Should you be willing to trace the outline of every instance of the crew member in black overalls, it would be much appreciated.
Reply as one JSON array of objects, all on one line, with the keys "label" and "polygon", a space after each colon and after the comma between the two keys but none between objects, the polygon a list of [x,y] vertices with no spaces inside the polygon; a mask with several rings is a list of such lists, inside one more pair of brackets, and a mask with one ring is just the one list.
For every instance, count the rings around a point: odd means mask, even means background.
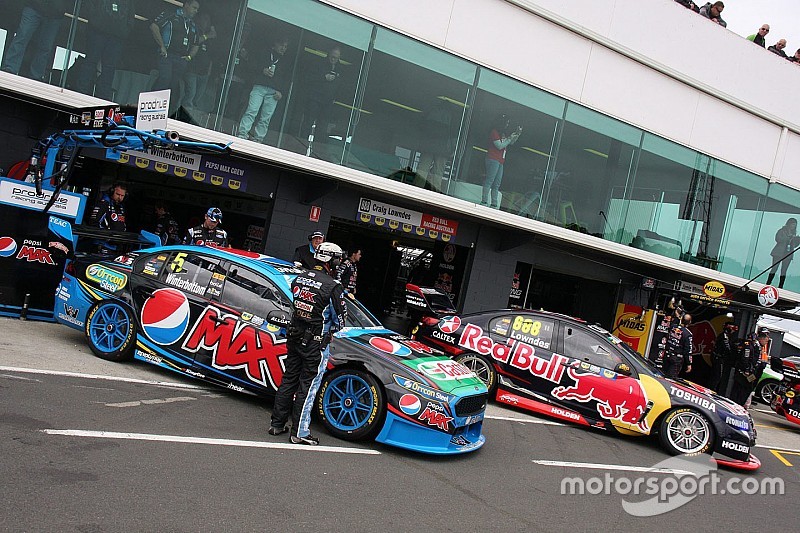
[{"label": "crew member in black overalls", "polygon": [[287,424],[290,413],[292,417],[292,430],[290,441],[295,444],[318,445],[319,439],[310,434],[309,427],[311,412],[329,356],[329,344],[333,333],[345,326],[346,312],[343,287],[331,275],[341,261],[343,253],[340,247],[334,243],[326,242],[319,245],[314,257],[317,263],[315,268],[296,277],[292,284],[294,298],[292,322],[287,331],[287,353],[283,378],[276,394],[269,432],[270,435],[279,435],[289,431]]},{"label": "crew member in black overalls", "polygon": [[693,349],[692,342],[692,334],[687,327],[691,322],[691,315],[683,313],[680,309],[676,309],[676,314],[681,317],[675,324],[670,327],[666,342],[666,347],[663,365],[663,371],[666,377],[674,379],[678,377],[682,369],[688,374],[691,370],[692,358],[691,353]]},{"label": "crew member in black overalls", "polygon": [[712,367],[709,388],[720,393],[724,394],[724,389],[728,381],[723,379],[723,369],[725,365],[735,360],[736,340],[736,334],[738,327],[734,323],[729,321],[724,324],[722,332],[717,336],[714,349],[711,356],[712,360]]},{"label": "crew member in black overalls", "polygon": [[186,236],[183,241],[183,244],[217,247],[218,248],[229,248],[227,232],[218,227],[222,220],[222,213],[219,208],[213,207],[208,209],[203,224],[194,227],[189,229]]},{"label": "crew member in black overalls", "polygon": [[[100,201],[95,205],[90,216],[90,225],[103,229],[118,232],[125,232],[127,228],[124,201],[127,195],[127,185],[121,182],[117,182],[102,196]],[[98,252],[102,254],[109,254],[117,252],[117,246],[107,241],[96,241]]]}]

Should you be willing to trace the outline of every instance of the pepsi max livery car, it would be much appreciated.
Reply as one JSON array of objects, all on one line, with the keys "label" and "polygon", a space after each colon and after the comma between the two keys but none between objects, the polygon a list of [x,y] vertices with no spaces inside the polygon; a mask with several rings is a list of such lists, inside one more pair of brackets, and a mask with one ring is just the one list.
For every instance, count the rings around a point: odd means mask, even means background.
[{"label": "pepsi max livery car", "polygon": [[749,453],[755,444],[755,431],[751,417],[743,408],[707,389],[687,381],[668,379],[619,339],[600,327],[560,314],[522,310],[499,310],[459,316],[425,317],[415,331],[414,338],[444,351],[476,373],[486,384],[491,395],[500,402],[582,425],[611,430],[624,434],[639,435],[658,434],[663,447],[672,454],[713,453],[720,464],[753,471],[761,464]]},{"label": "pepsi max livery car", "polygon": [[[94,354],[116,362],[134,358],[236,391],[257,394],[274,394],[282,379],[287,344],[281,325],[290,322],[292,296],[289,284],[300,271],[291,264],[255,253],[195,246],[169,246],[142,250],[112,259],[95,256],[78,256],[68,261],[57,292],[54,313],[57,321],[83,331]],[[433,348],[383,328],[357,301],[348,298],[348,320],[345,328],[336,334],[331,345],[331,358],[318,395],[315,409],[327,430],[336,437],[349,440],[373,438],[379,442],[430,454],[458,454],[475,450],[483,446],[482,423],[488,395],[486,387],[470,370]]]}]

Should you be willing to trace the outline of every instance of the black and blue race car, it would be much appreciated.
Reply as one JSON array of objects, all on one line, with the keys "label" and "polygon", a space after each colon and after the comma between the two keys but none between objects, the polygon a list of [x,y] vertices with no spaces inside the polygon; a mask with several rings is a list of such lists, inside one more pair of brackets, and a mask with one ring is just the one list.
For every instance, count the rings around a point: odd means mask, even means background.
[{"label": "black and blue race car", "polygon": [[[289,283],[301,271],[291,263],[245,251],[193,246],[158,246],[115,257],[77,254],[68,259],[56,295],[54,315],[58,322],[83,331],[94,354],[111,361],[137,359],[235,391],[259,395],[274,394],[282,379],[287,342],[281,325],[290,318],[292,296]],[[384,328],[358,301],[348,297],[348,322],[331,343],[331,358],[316,401],[316,411],[327,430],[338,439],[355,440],[374,438],[378,442],[429,454],[457,454],[473,451],[483,446],[482,423],[488,396],[487,387],[469,369],[445,356],[442,352]],[[51,230],[59,233],[63,242],[72,240],[69,225],[51,216]]]}]

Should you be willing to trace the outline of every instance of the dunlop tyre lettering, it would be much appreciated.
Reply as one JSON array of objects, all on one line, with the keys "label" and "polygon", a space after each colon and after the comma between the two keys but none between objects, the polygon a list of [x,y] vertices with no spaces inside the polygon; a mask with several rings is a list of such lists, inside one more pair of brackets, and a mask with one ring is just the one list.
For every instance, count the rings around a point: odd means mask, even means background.
[{"label": "dunlop tyre lettering", "polygon": [[690,408],[680,408],[670,411],[664,418],[659,429],[659,436],[662,446],[672,455],[697,455],[713,452],[715,436],[712,424],[699,412]]},{"label": "dunlop tyre lettering", "polygon": [[473,353],[465,353],[455,357],[455,360],[468,368],[485,384],[488,390],[489,397],[493,397],[497,387],[497,373],[491,361],[485,356]]}]

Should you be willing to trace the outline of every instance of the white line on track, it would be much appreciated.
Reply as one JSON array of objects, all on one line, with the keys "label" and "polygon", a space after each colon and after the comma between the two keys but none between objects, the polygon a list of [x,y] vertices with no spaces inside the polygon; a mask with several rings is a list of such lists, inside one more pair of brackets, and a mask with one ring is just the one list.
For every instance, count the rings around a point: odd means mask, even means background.
[{"label": "white line on track", "polygon": [[781,452],[781,451],[786,452],[800,453],[800,449],[795,449],[776,446],[766,445],[760,444],[762,445],[756,444],[755,447],[774,450]]},{"label": "white line on track", "polygon": [[532,460],[532,462],[538,464],[546,466],[553,466],[575,468],[624,471],[684,475],[689,475],[696,476],[696,474],[686,470],[677,469],[661,468],[606,464],[573,462],[563,461],[537,460]]},{"label": "white line on track", "polygon": [[196,390],[207,390],[207,387],[183,383],[158,381],[154,381],[131,378],[100,375],[87,374],[72,372],[13,367],[0,366],[0,371],[38,374],[59,376],[74,377],[89,379],[115,381],[133,383],[154,385]]},{"label": "white line on track", "polygon": [[562,426],[567,425],[562,423],[546,420],[532,419],[523,419],[515,417],[511,417],[491,415],[485,415],[484,418],[489,419],[511,421],[515,422],[536,424],[549,425]]},{"label": "white line on track", "polygon": [[205,444],[226,446],[260,448],[278,449],[302,451],[372,455],[381,455],[380,451],[368,449],[327,446],[313,446],[266,442],[181,436],[101,431],[45,429],[41,432],[51,435],[113,439],[130,440],[136,440],[198,444]]}]

